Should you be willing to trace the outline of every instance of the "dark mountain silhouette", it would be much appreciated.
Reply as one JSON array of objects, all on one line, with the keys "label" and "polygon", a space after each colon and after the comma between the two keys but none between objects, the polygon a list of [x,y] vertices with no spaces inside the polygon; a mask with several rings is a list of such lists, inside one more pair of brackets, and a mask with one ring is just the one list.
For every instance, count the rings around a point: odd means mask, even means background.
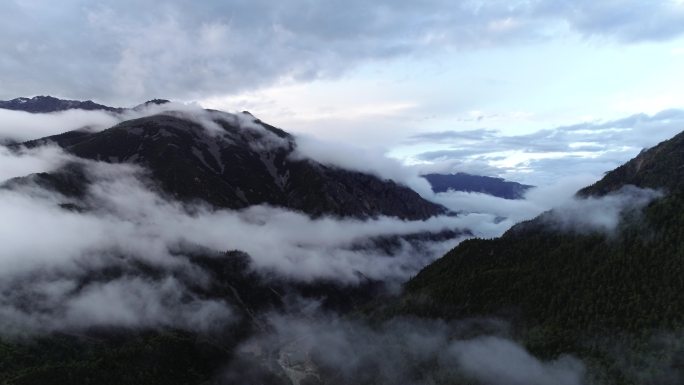
[{"label": "dark mountain silhouette", "polygon": [[[237,209],[260,204],[267,204],[293,209],[315,216],[327,215],[360,217],[393,216],[405,219],[423,219],[446,212],[443,207],[425,200],[412,190],[390,180],[383,180],[371,175],[323,165],[310,160],[296,160],[291,156],[297,145],[290,134],[259,121],[254,121],[254,127],[247,129],[241,127],[235,115],[216,113],[216,132],[211,132],[198,123],[177,114],[163,114],[127,121],[101,132],[74,131],[22,144],[31,147],[49,142],[57,144],[78,157],[109,162],[129,162],[142,164],[165,192],[177,199],[185,201],[204,201],[216,207]],[[243,114],[245,119],[254,120],[251,115]]]},{"label": "dark mountain silhouette", "polygon": [[31,98],[20,97],[7,101],[0,101],[0,108],[5,109],[29,112],[32,113],[48,113],[75,109],[86,110],[99,110],[113,112],[120,112],[124,109],[111,107],[99,104],[89,100],[88,101],[66,100],[48,96],[36,96]]},{"label": "dark mountain silhouette", "polygon": [[[214,126],[208,129],[187,114],[172,112],[127,121],[101,132],[73,131],[12,146],[33,147],[48,143],[55,144],[79,158],[115,163],[126,162],[140,164],[159,194],[185,202],[199,202],[219,208],[238,209],[259,204],[278,206],[302,212],[315,217],[324,215],[363,218],[385,215],[408,219],[424,219],[447,212],[445,208],[425,200],[408,187],[370,175],[324,165],[293,156],[297,143],[290,134],[257,120],[247,112],[239,116],[206,110]],[[273,368],[273,352],[269,352],[263,367],[251,363],[241,363],[234,353],[237,345],[264,328],[263,315],[273,311],[286,311],[292,298],[315,301],[326,311],[349,312],[386,294],[386,284],[368,278],[358,271],[359,285],[343,285],[336,281],[316,280],[309,282],[294,281],[269,272],[257,272],[251,268],[251,257],[243,252],[206,250],[196,245],[178,245],[177,253],[187,259],[193,268],[207,276],[206,282],[197,282],[182,273],[174,273],[174,277],[186,290],[185,297],[222,302],[229,305],[237,321],[209,334],[172,329],[94,328],[73,333],[53,333],[25,340],[0,340],[0,382],[13,384],[120,383],[153,384],[206,384],[218,378],[229,362],[255,374],[264,385],[289,383],[282,373]],[[74,161],[54,171],[12,179],[0,187],[14,189],[37,185],[68,197],[70,202],[61,205],[63,209],[75,212],[89,210],[87,195],[91,177],[82,162]],[[122,254],[112,256],[126,262],[116,267],[86,269],[80,273],[78,287],[129,277],[153,281],[170,273]],[[349,250],[388,254],[404,249],[407,243],[415,245],[451,239],[462,234],[456,230],[444,230],[439,232],[381,236],[350,245]],[[28,298],[25,307],[33,306]],[[28,281],[17,284],[31,285]]]},{"label": "dark mountain silhouette", "polygon": [[492,177],[468,174],[459,172],[454,174],[427,174],[423,176],[430,184],[435,193],[445,192],[449,190],[482,193],[506,199],[523,199],[525,192],[534,186],[521,184],[516,182],[507,181],[501,178]]}]

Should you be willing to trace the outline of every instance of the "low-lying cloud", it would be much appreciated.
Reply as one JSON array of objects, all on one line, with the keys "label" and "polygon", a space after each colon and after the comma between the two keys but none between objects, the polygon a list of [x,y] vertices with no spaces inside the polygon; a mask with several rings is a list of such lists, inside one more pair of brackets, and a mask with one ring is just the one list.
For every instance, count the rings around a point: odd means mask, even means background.
[{"label": "low-lying cloud", "polygon": [[405,144],[426,148],[435,148],[416,155],[417,160],[428,163],[423,168],[432,172],[454,172],[468,169],[477,174],[481,173],[509,178],[535,185],[548,185],[560,178],[588,174],[599,177],[602,173],[618,166],[639,153],[642,149],[650,147],[681,132],[684,125],[684,110],[670,109],[652,115],[638,114],[615,120],[602,122],[588,122],[546,129],[522,135],[508,135],[493,129],[477,129],[465,131],[454,130],[417,134],[407,140]]},{"label": "low-lying cloud", "polygon": [[[222,120],[242,129],[259,132],[265,135],[271,133],[255,122],[256,118],[248,114],[240,113],[231,114],[219,111],[207,110],[194,103],[167,102],[162,104],[150,103],[116,112],[97,110],[84,110],[76,109],[47,113],[33,113],[3,109],[0,108],[0,144],[4,142],[23,142],[63,133],[68,131],[79,130],[91,132],[96,132],[104,130],[124,121],[162,114],[168,114],[175,115],[202,125],[210,134],[225,133],[217,122]],[[276,136],[272,134],[266,138],[261,138],[261,142],[271,141],[273,146],[283,145]]]},{"label": "low-lying cloud", "polygon": [[418,175],[417,170],[402,165],[399,161],[386,157],[381,149],[370,150],[342,144],[323,141],[307,136],[298,136],[296,139],[297,147],[292,155],[293,159],[299,159],[308,158],[323,164],[374,175],[381,179],[390,179],[407,186],[411,188],[425,198],[431,197],[432,193],[429,183]]},{"label": "low-lying cloud", "polygon": [[[373,239],[429,232],[460,231],[481,220],[478,216],[436,217],[422,221],[406,221],[388,217],[366,220],[325,218],[312,219],[303,214],[269,206],[255,206],[240,211],[218,210],[199,204],[185,204],[172,200],[160,193],[139,166],[127,164],[110,164],[73,158],[51,146],[31,150],[3,151],[4,159],[24,165],[5,176],[15,177],[18,172],[54,170],[60,163],[73,162],[83,168],[89,184],[85,196],[77,199],[59,194],[31,181],[0,189],[0,212],[4,213],[0,226],[0,301],[6,333],[18,330],[50,331],[91,326],[205,328],[230,320],[231,309],[219,301],[199,299],[184,287],[189,282],[198,285],[208,284],[209,276],[184,253],[184,247],[221,251],[240,249],[251,256],[251,268],[265,275],[272,274],[299,282],[324,280],[350,286],[367,279],[399,283],[457,244],[460,239],[418,242],[399,241],[399,247],[390,253],[373,245]],[[135,266],[149,266],[162,275],[136,276]],[[123,272],[107,279],[106,271]]]},{"label": "low-lying cloud", "polygon": [[82,129],[88,129],[98,131],[113,126],[122,120],[115,114],[103,111],[87,111],[75,109],[65,111],[50,113],[29,113],[29,112],[0,109],[0,143],[3,140],[11,140],[19,142],[59,134],[68,131]]},{"label": "low-lying cloud", "polygon": [[[17,191],[0,191],[0,203],[5,218],[2,222],[2,242],[5,246],[0,254],[0,263],[5,274],[21,268],[31,268],[34,264],[62,266],[73,263],[84,254],[114,250],[166,263],[169,247],[183,242],[194,243],[216,250],[239,249],[252,255],[255,268],[274,270],[287,276],[305,280],[324,278],[352,282],[357,280],[359,271],[369,278],[405,278],[416,265],[429,261],[454,243],[441,247],[426,259],[411,254],[412,249],[408,246],[405,254],[386,256],[354,250],[353,246],[366,238],[463,229],[474,220],[464,217],[436,217],[421,221],[405,221],[388,217],[367,220],[323,218],[312,219],[303,214],[266,206],[255,206],[239,211],[215,210],[205,206],[187,206],[167,199],[150,189],[144,180],[144,172],[135,166],[91,163],[89,171],[94,180],[84,201],[89,211],[77,212],[63,209],[59,204],[67,203],[82,204],[35,186],[25,186]],[[34,237],[41,235],[41,242],[35,242]]]},{"label": "low-lying cloud", "polygon": [[[410,318],[396,318],[374,325],[365,322],[328,314],[319,314],[310,317],[279,315],[269,317],[270,332],[258,336],[242,345],[241,354],[258,362],[266,360],[269,354],[275,357],[270,365],[289,377],[293,383],[300,383],[308,377],[328,380],[335,384],[431,384],[457,381],[481,383],[491,385],[579,385],[584,383],[585,367],[579,360],[568,356],[549,361],[540,361],[515,342],[506,338],[500,324],[493,321],[447,322]],[[242,367],[231,367],[224,376],[235,376],[235,371],[244,372]]]}]

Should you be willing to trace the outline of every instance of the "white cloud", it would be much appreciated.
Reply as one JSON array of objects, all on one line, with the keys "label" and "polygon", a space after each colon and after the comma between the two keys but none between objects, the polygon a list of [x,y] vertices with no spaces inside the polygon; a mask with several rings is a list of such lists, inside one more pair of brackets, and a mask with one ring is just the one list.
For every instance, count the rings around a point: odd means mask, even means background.
[{"label": "white cloud", "polygon": [[50,171],[57,168],[63,164],[68,158],[59,148],[48,146],[44,146],[29,150],[25,149],[19,149],[12,151],[5,147],[0,146],[0,183],[15,177],[19,177],[34,173]]},{"label": "white cloud", "polygon": [[[396,318],[370,325],[362,320],[352,320],[329,314],[320,314],[295,316],[273,315],[269,318],[270,330],[244,343],[241,353],[244,358],[262,362],[269,359],[266,354],[275,354],[277,360],[272,364],[293,378],[302,378],[308,375],[326,378],[333,376],[341,383],[372,383],[385,385],[403,383],[424,385],[462,380],[465,383],[475,381],[491,385],[579,385],[585,382],[585,368],[582,362],[572,357],[565,356],[549,361],[543,361],[533,356],[517,343],[498,335],[473,337],[465,337],[470,333],[478,335],[485,329],[501,335],[505,334],[500,323],[492,320],[476,320],[447,323],[439,321],[407,318]],[[244,379],[244,367],[229,368],[225,376]]]},{"label": "white cloud", "polygon": [[422,196],[428,198],[432,195],[431,189],[428,182],[419,176],[415,170],[406,167],[398,161],[385,156],[382,149],[370,149],[319,140],[309,136],[300,135],[296,139],[297,148],[291,156],[295,159],[308,158],[325,165],[331,165],[341,168],[371,174],[383,179],[390,179],[407,186],[411,188]]},{"label": "white cloud", "polygon": [[[97,282],[85,284],[77,277],[63,277],[57,280],[51,280],[47,277],[36,276],[32,282],[20,282],[22,288],[10,290],[7,280],[0,286],[3,290],[0,296],[0,325],[3,329],[0,334],[7,336],[17,336],[58,331],[77,331],[100,327],[137,328],[161,328],[170,327],[205,332],[227,327],[237,319],[227,304],[219,300],[203,300],[190,295],[188,289],[174,278],[167,277],[157,281],[135,277],[114,279],[106,282]],[[26,298],[31,298],[30,303],[24,302]]]},{"label": "white cloud", "polygon": [[545,385],[549,384],[566,385],[579,385],[584,383],[584,365],[576,359],[566,356],[560,358],[553,362],[547,363],[541,362],[514,342],[497,337],[482,337],[471,340],[455,342],[450,348],[450,352],[455,355],[459,366],[468,374],[489,384]]}]

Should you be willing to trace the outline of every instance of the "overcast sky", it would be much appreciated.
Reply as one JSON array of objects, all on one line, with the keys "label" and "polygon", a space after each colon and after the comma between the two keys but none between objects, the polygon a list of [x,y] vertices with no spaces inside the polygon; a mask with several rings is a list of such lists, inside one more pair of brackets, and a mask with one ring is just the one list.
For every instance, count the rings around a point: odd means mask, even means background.
[{"label": "overcast sky", "polygon": [[598,175],[684,128],[684,0],[562,0],[498,1],[394,0],[367,1],[255,0],[156,1],[128,0],[7,0],[0,3],[0,99],[46,94],[75,99],[92,99],[106,104],[128,106],[154,97],[198,102],[204,106],[231,111],[247,109],[264,120],[296,133],[305,133],[322,139],[382,149],[395,157],[425,167],[496,174],[539,185],[560,176],[581,173]]}]

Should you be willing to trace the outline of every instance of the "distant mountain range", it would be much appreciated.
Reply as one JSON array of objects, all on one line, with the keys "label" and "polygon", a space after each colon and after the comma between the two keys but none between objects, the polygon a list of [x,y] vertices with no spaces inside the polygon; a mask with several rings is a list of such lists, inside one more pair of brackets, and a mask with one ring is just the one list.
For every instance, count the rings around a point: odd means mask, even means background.
[{"label": "distant mountain range", "polygon": [[516,182],[507,181],[501,178],[475,175],[460,172],[453,174],[439,174],[435,173],[422,175],[431,184],[432,190],[436,193],[445,192],[451,190],[455,191],[483,193],[506,199],[523,199],[526,191],[535,186],[521,184]]}]

